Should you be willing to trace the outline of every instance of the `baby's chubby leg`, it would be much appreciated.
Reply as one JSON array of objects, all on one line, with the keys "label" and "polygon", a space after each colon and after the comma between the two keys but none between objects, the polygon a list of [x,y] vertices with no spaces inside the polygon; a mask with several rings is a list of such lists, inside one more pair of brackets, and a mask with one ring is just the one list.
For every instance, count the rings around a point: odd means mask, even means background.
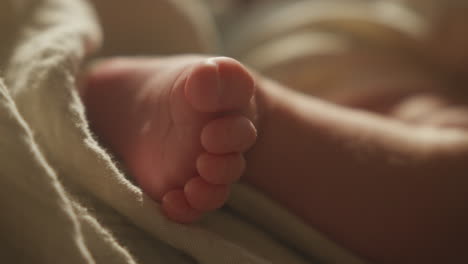
[{"label": "baby's chubby leg", "polygon": [[222,57],[206,58],[191,56],[166,58],[118,58],[99,63],[90,70],[85,84],[81,92],[91,126],[102,142],[114,152],[124,163],[130,173],[145,192],[154,199],[162,202],[163,209],[169,218],[178,222],[189,223],[200,217],[202,213],[221,207],[227,198],[230,184],[239,179],[245,168],[244,152],[252,146],[256,139],[254,94],[255,88],[254,80],[244,67],[234,60]]},{"label": "baby's chubby leg", "polygon": [[[449,127],[441,126],[444,122],[422,124],[339,106],[296,93],[270,81],[258,78],[256,88],[252,75],[236,61],[226,58],[205,58],[181,56],[163,59],[117,59],[100,64],[92,70],[82,93],[94,131],[122,160],[145,192],[155,199],[161,201],[166,214],[173,220],[186,223],[194,221],[204,212],[221,206],[226,198],[229,184],[239,178],[245,167],[244,156],[249,163],[244,176],[245,181],[261,190],[313,226],[344,246],[377,263],[439,263],[459,260],[468,261],[465,245],[468,241],[467,185],[468,131],[462,126],[453,126],[452,116],[444,114],[443,120],[451,122]],[[258,139],[253,147],[243,155],[255,142],[258,132]]]},{"label": "baby's chubby leg", "polygon": [[259,126],[259,136],[257,142],[247,154],[249,166],[243,179],[264,192],[304,220],[342,245],[375,263],[464,263],[468,261],[466,246],[468,242],[468,196],[467,192],[468,180],[468,132],[464,122],[457,121],[458,113],[463,111],[468,116],[468,105],[458,105],[454,116],[452,111],[436,110],[442,114],[437,122],[410,122],[397,117],[380,115],[365,110],[353,109],[332,104],[288,90],[275,83],[258,79],[258,93],[263,92],[262,101],[268,102]]}]

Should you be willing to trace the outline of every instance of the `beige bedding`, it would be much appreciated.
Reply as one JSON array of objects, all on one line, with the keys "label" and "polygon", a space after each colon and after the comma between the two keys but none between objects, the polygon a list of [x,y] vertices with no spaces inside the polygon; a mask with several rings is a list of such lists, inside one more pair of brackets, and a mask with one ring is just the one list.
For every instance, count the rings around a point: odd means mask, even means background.
[{"label": "beige bedding", "polygon": [[[83,68],[83,62],[99,49],[102,54],[158,54],[187,52],[216,53],[222,50],[217,43],[220,39],[204,5],[196,1],[169,0],[113,1],[98,0],[96,8],[81,0],[2,0],[0,4],[0,161],[0,211],[0,263],[214,263],[364,263],[351,253],[335,244],[259,193],[245,186],[235,186],[231,199],[226,207],[205,217],[201,222],[193,225],[181,225],[169,221],[160,213],[159,204],[151,200],[129,181],[109,154],[92,136],[85,118],[84,109],[76,92],[77,76]],[[104,49],[100,49],[103,30],[106,34]],[[103,18],[101,26],[97,21],[95,11]],[[168,28],[172,31],[171,39],[165,38]],[[150,45],[138,45],[147,39]],[[153,27],[144,26],[150,20]]]}]

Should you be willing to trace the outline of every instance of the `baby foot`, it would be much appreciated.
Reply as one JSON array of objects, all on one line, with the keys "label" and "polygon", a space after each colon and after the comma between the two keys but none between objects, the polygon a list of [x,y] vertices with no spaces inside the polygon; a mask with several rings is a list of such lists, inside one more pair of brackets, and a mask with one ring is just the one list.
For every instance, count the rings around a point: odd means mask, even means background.
[{"label": "baby foot", "polygon": [[92,129],[105,144],[123,161],[130,173],[145,192],[155,200],[161,201],[163,210],[169,218],[178,222],[187,223],[193,222],[205,212],[216,209],[223,205],[227,198],[230,184],[239,179],[245,167],[243,153],[253,145],[256,139],[256,129],[253,122],[256,114],[254,100],[255,86],[253,78],[243,66],[235,60],[223,57],[205,58],[184,56],[180,57],[150,59],[140,58],[126,58],[114,59],[100,63],[91,69],[85,85],[81,91]]}]

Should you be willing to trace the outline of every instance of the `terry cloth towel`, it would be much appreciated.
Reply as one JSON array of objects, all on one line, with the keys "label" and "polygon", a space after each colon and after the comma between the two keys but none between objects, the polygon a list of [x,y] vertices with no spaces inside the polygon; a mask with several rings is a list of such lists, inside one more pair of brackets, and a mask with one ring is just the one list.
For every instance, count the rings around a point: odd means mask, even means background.
[{"label": "terry cloth towel", "polygon": [[298,263],[365,263],[345,249],[340,247],[264,196],[246,186],[238,185],[234,187],[231,199],[224,208],[208,215],[198,223],[191,225],[181,225],[167,220],[160,212],[159,204],[151,200],[129,181],[109,154],[92,136],[85,118],[85,110],[76,92],[77,76],[83,68],[82,62],[101,46],[101,29],[104,33],[104,48],[100,53],[107,55],[148,54],[164,54],[178,52],[216,53],[220,49],[214,24],[201,1],[169,0],[95,0],[94,7],[83,0],[1,0],[0,5],[0,210],[0,263],[123,263],[204,263],[208,264],[237,263]]}]

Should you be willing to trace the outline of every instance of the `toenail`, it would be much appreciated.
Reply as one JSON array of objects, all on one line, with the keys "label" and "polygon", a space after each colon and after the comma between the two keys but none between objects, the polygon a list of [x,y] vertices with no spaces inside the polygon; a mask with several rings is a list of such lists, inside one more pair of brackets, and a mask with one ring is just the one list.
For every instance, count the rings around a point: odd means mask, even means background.
[{"label": "toenail", "polygon": [[249,119],[245,118],[240,118],[234,121],[237,123],[232,124],[232,128],[228,131],[232,134],[227,138],[233,138],[238,137],[238,145],[235,149],[239,152],[242,152],[248,149],[255,142],[257,135],[257,131],[255,127],[251,121]]},{"label": "toenail", "polygon": [[219,70],[219,66],[217,62],[216,61],[217,57],[213,57],[215,58],[210,58],[205,61],[206,64],[216,68],[216,88],[214,92],[215,94],[216,92],[216,98],[217,98],[219,103],[221,104],[221,100],[223,92],[223,84],[222,86]]},{"label": "toenail", "polygon": [[216,57],[214,57],[206,59],[206,64],[208,64],[213,65],[217,67],[218,66],[216,62]]}]

